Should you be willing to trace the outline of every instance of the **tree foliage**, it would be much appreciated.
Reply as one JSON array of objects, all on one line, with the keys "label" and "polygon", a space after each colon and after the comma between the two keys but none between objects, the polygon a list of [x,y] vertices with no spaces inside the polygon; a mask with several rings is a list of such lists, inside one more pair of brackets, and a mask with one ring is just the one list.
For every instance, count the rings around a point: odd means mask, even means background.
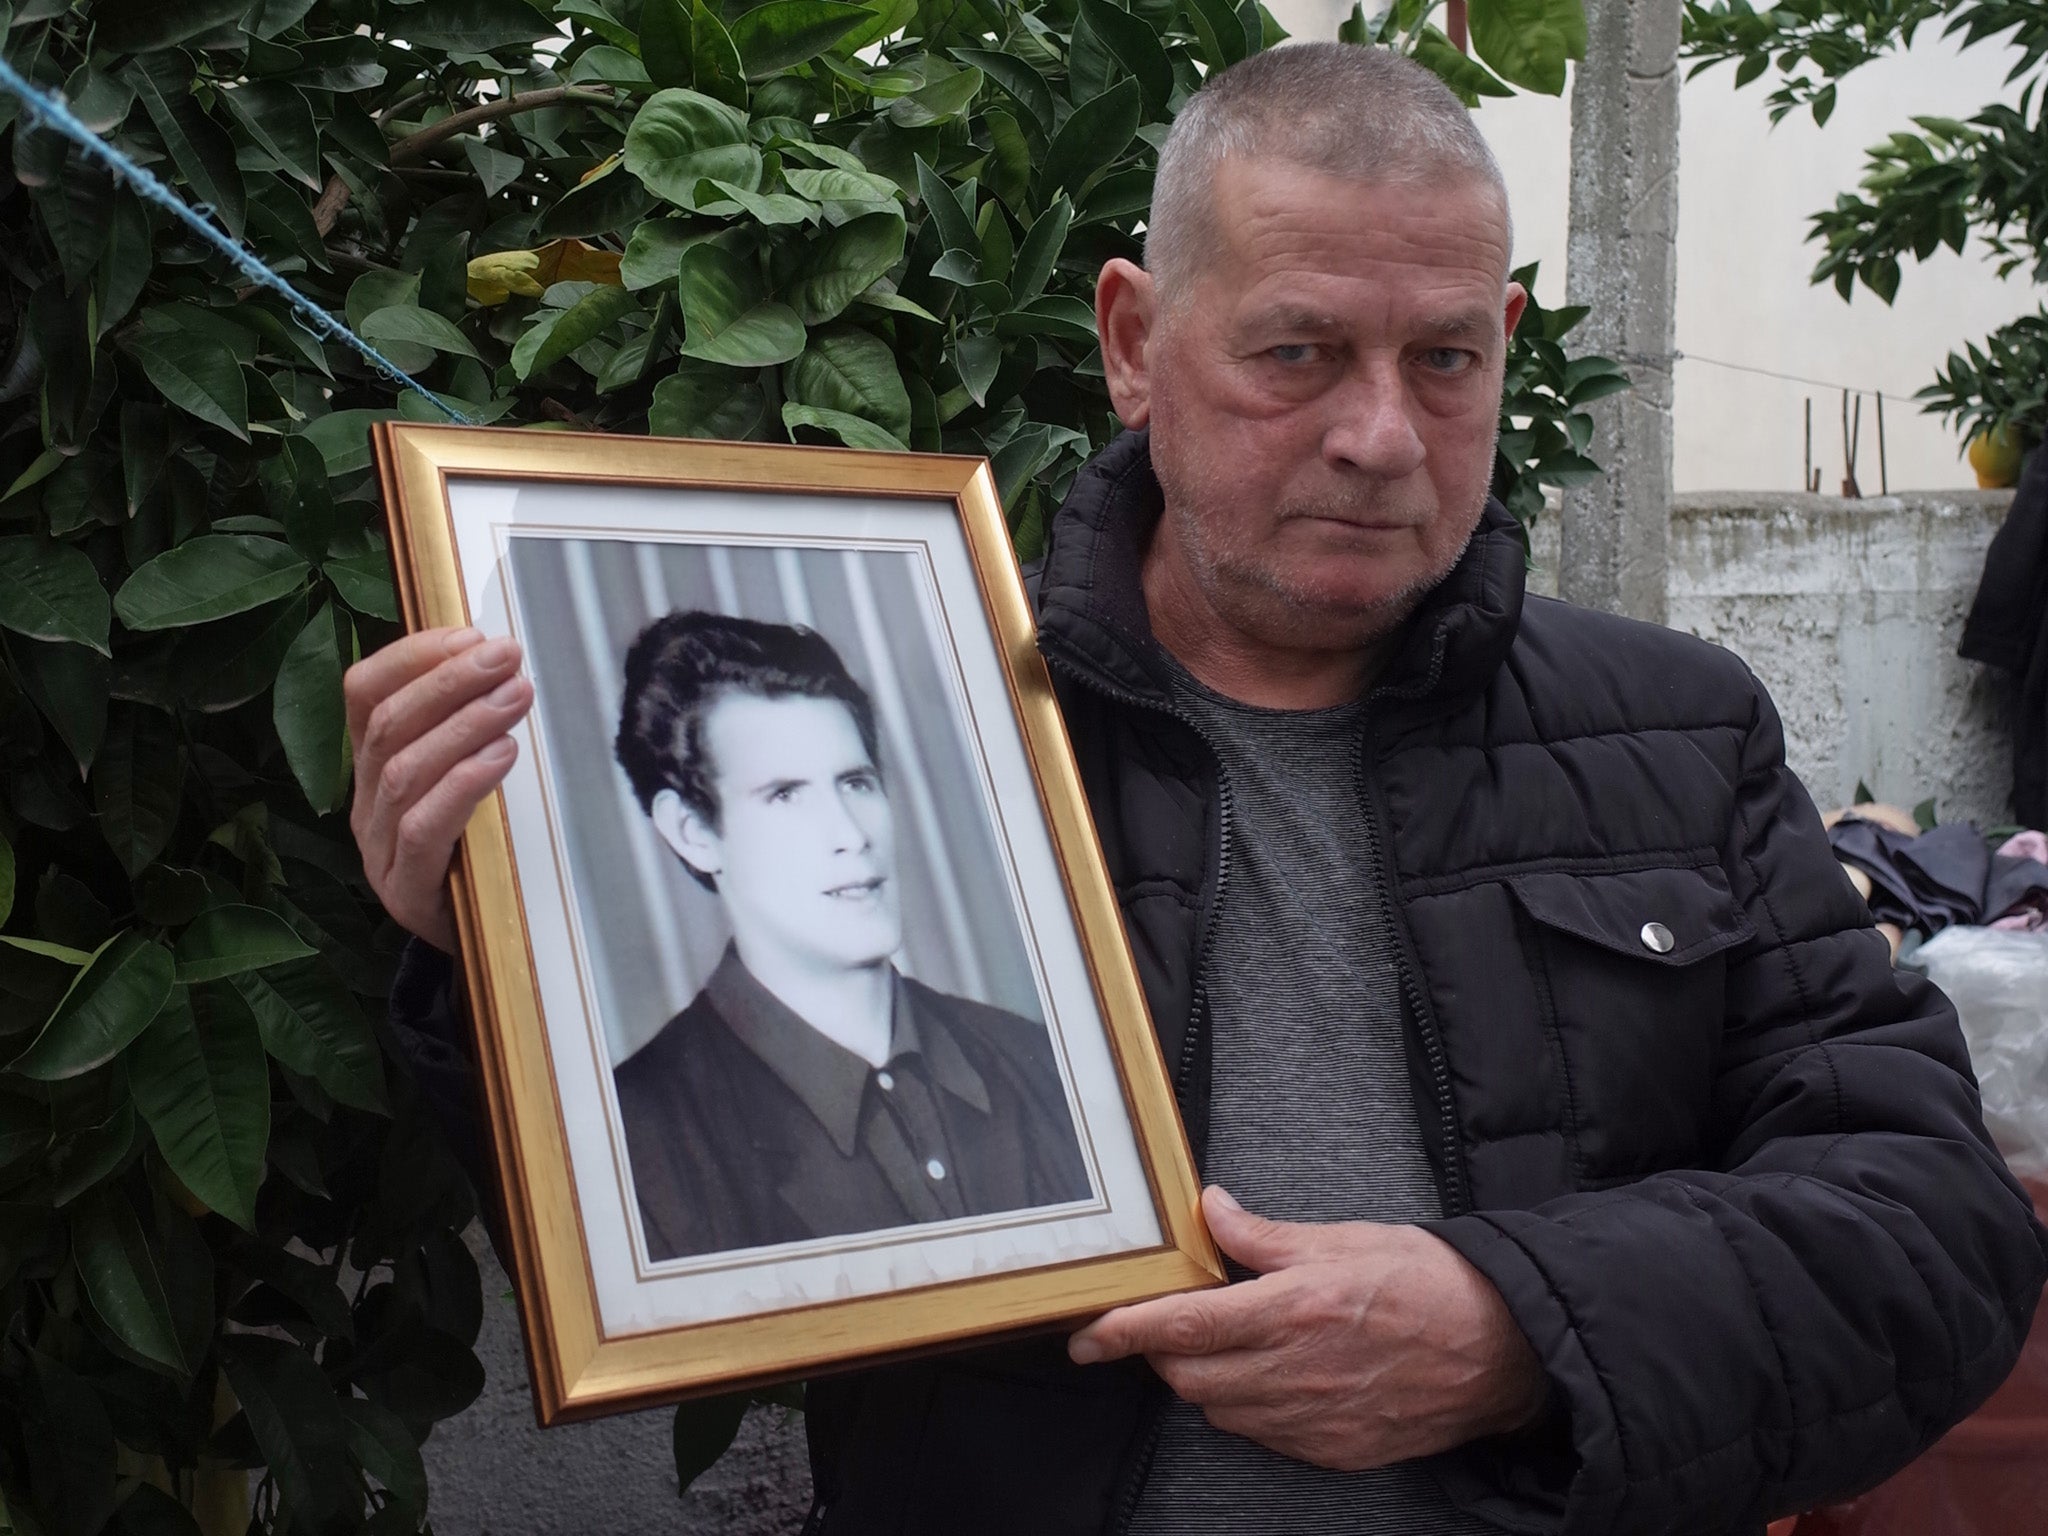
[{"label": "tree foliage", "polygon": [[[351,790],[341,671],[396,632],[397,611],[366,444],[371,420],[438,416],[347,349],[318,339],[169,218],[0,99],[11,173],[0,194],[0,990],[0,1496],[13,1529],[35,1536],[192,1529],[246,1468],[258,1475],[258,1531],[415,1531],[426,1518],[421,1442],[478,1392],[479,1277],[460,1236],[476,1205],[383,1024],[401,937],[374,907],[340,814]],[[1079,466],[1113,431],[1089,305],[1093,274],[1108,255],[1134,255],[1165,125],[1204,74],[1279,40],[1256,0],[364,0],[0,0],[7,60],[474,421],[987,453],[1023,553]],[[1617,386],[1613,365],[1564,353],[1575,311],[1534,312],[1514,350],[1496,486],[1523,515],[1588,465],[1583,402]],[[1585,30],[1576,0],[1472,0],[1481,63],[1438,43],[1427,5],[1357,23],[1361,39],[1410,49],[1470,94],[1560,86]],[[708,1465],[730,1435],[730,1407],[677,1417],[678,1466]]]},{"label": "tree foliage", "polygon": [[[2048,280],[2048,91],[2041,90],[2048,49],[2048,2],[2028,0],[1790,0],[1759,13],[1744,0],[1687,0],[1684,45],[1697,73],[1721,62],[1735,62],[1738,87],[1774,70],[1779,81],[1768,97],[1773,123],[1802,106],[1822,125],[1834,110],[1837,81],[1862,66],[1911,45],[1921,28],[1940,19],[1942,37],[1959,37],[1966,48],[1993,39],[2019,51],[2006,83],[2024,81],[2016,103],[1992,102],[1966,120],[1923,115],[1868,150],[1859,192],[1839,193],[1833,206],[1813,215],[1809,239],[1825,247],[1812,281],[1831,282],[1846,301],[1860,283],[1889,305],[1899,287],[1903,258],[1924,261],[1944,246],[1960,255],[1975,240],[2003,276],[2024,268],[2037,285]],[[2012,426],[2031,445],[2048,429],[2039,372],[2048,311],[2042,309],[1951,355],[1934,384],[1919,393],[1927,411],[1952,418],[1968,432]]]}]

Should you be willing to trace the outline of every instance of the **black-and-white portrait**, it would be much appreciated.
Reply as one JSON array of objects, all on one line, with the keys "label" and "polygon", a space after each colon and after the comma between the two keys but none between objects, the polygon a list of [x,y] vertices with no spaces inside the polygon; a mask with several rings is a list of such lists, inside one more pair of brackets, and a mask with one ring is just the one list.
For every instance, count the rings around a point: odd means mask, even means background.
[{"label": "black-and-white portrait", "polygon": [[650,1328],[1127,1251],[1158,1241],[1159,1226],[1029,760],[960,530],[950,504],[616,486],[453,482],[449,493],[466,567],[488,573],[473,603],[521,640],[536,699],[504,801],[584,1237],[609,1326]]},{"label": "black-and-white portrait", "polygon": [[[944,688],[904,686],[923,645],[892,646],[873,618],[875,589],[904,586],[906,555],[842,552],[778,561],[777,551],[673,545],[653,552],[661,595],[717,604],[662,612],[618,642],[630,614],[607,615],[605,657],[586,655],[581,634],[536,632],[539,688],[560,663],[563,706],[545,722],[564,761],[608,742],[640,816],[620,827],[591,828],[591,854],[624,837],[626,861],[657,866],[653,899],[596,900],[621,909],[604,946],[668,954],[671,974],[633,967],[650,996],[621,1007],[614,1081],[649,1259],[661,1260],[1082,1201],[1091,1189],[1014,914],[991,878],[997,864]],[[522,540],[514,544],[516,580],[538,592],[574,564],[633,569],[634,546]],[[864,684],[819,627],[819,609],[843,615],[842,642],[877,686]],[[885,749],[875,691],[899,703],[903,724]],[[616,676],[613,699],[582,681]]]}]

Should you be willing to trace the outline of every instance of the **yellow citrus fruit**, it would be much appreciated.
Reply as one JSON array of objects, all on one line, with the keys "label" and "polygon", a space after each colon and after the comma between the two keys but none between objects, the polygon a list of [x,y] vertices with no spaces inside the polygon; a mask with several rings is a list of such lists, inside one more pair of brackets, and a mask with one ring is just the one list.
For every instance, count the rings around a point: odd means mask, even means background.
[{"label": "yellow citrus fruit", "polygon": [[2016,485],[2022,465],[2023,447],[2019,434],[2010,425],[1993,430],[1979,432],[1968,443],[1967,457],[1980,489],[2007,488]]}]

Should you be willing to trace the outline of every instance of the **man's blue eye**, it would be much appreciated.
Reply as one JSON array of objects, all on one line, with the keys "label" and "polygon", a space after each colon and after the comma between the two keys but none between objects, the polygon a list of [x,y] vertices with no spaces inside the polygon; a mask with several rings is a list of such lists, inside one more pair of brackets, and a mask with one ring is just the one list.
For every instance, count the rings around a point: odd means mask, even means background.
[{"label": "man's blue eye", "polygon": [[1310,360],[1314,349],[1310,344],[1283,344],[1269,349],[1269,354],[1282,363],[1298,363]]},{"label": "man's blue eye", "polygon": [[1439,372],[1452,374],[1466,372],[1475,360],[1474,354],[1457,348],[1436,348],[1425,354],[1428,366]]}]

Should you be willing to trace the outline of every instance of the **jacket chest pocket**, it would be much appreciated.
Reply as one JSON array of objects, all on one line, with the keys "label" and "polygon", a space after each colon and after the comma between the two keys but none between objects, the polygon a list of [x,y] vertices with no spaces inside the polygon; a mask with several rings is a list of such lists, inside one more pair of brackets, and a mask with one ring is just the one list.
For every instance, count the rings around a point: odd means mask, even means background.
[{"label": "jacket chest pocket", "polygon": [[1698,1164],[1702,1156],[1711,1112],[1713,1080],[1725,1014],[1726,951],[1755,935],[1718,864],[1589,874],[1550,872],[1514,876],[1509,882],[1524,919],[1520,925],[1545,1030],[1561,1064],[1568,1110],[1570,1154],[1582,1187],[1626,1179],[1663,1168]]}]

